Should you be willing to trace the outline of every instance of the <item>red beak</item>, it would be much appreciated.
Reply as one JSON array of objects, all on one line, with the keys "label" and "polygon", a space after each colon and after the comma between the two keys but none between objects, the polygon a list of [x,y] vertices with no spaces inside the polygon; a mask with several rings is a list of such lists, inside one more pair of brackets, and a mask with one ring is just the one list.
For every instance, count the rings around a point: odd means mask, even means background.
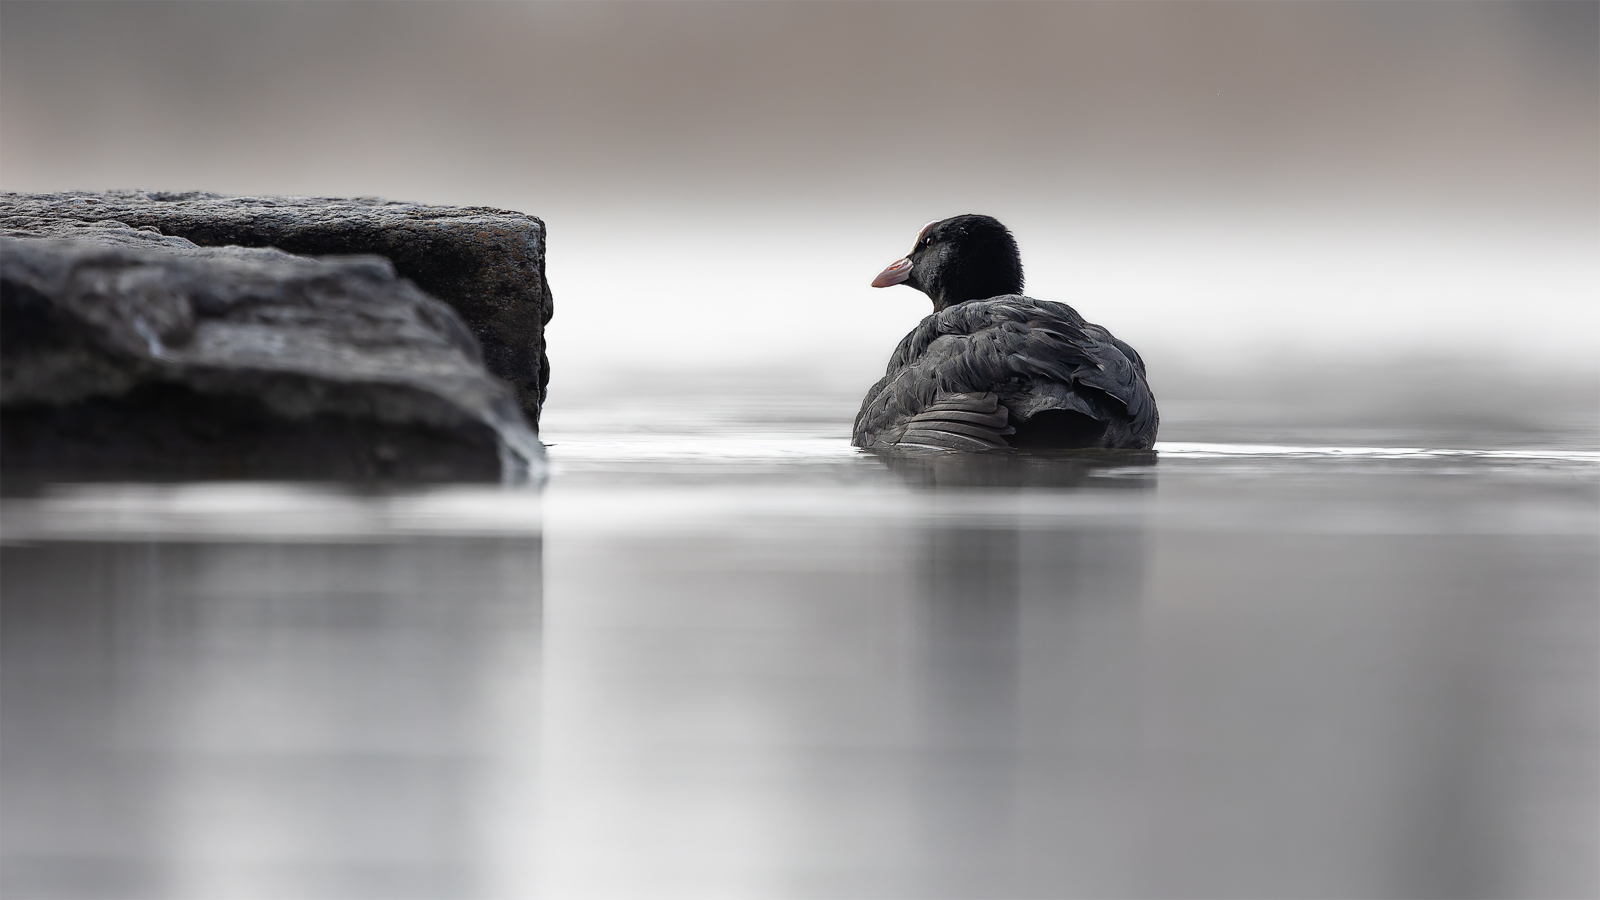
[{"label": "red beak", "polygon": [[913,264],[909,258],[903,258],[893,263],[885,269],[872,281],[871,286],[877,288],[887,287],[905,282],[909,277]]}]

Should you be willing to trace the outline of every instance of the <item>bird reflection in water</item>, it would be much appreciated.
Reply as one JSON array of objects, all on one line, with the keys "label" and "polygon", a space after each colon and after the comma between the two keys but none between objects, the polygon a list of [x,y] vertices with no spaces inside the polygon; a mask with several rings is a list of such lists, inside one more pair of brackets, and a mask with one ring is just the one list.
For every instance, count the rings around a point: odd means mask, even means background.
[{"label": "bird reflection in water", "polygon": [[[929,891],[994,888],[993,882],[961,885],[977,872],[1009,871],[1005,893],[1025,894],[1073,883],[1092,892],[1126,877],[1117,867],[1137,828],[1126,800],[1136,785],[1142,611],[1147,557],[1143,519],[1138,516],[1038,516],[1005,510],[1005,498],[1114,491],[1149,491],[1155,486],[1155,453],[1143,451],[1065,451],[977,453],[887,451],[875,454],[895,475],[932,494],[938,512],[921,526],[912,621],[919,758],[913,783]],[[1050,835],[1054,847],[1027,846]]]},{"label": "bird reflection in water", "polygon": [[927,488],[1076,488],[1085,487],[1140,490],[1153,488],[1155,484],[1157,455],[1155,451],[1135,450],[1054,450],[979,452],[967,453],[936,450],[895,450],[870,450],[884,465],[910,485]]}]

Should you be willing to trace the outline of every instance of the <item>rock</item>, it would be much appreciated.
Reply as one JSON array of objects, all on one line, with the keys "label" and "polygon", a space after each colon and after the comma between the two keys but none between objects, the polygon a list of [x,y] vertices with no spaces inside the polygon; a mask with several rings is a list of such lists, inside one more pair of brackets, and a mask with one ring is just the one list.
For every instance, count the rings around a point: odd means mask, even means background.
[{"label": "rock", "polygon": [[181,237],[201,246],[273,247],[303,256],[374,254],[390,260],[399,274],[454,308],[478,340],[489,372],[513,385],[528,421],[536,425],[549,377],[543,333],[554,309],[545,276],[545,227],[539,219],[520,213],[481,207],[439,207],[366,198],[229,197],[201,192],[116,191],[101,193],[69,192],[46,194],[0,193],[0,226],[20,227],[43,220],[120,222],[136,228],[155,228],[161,235]]},{"label": "rock", "polygon": [[185,239],[110,222],[12,220],[0,232],[0,458],[8,480],[59,477],[517,479],[543,474],[543,449],[523,418],[515,392],[485,371],[476,342],[455,312],[398,275],[390,261],[373,255],[311,260],[275,249],[203,248]]}]

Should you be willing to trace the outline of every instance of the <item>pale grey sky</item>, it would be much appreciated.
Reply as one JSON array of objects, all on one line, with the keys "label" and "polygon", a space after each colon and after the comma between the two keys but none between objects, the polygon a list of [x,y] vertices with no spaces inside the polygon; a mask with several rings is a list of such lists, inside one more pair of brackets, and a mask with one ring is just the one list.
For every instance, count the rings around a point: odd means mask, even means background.
[{"label": "pale grey sky", "polygon": [[1462,354],[1508,344],[1524,357],[1580,362],[1600,348],[1600,24],[1595,3],[311,3],[5,3],[0,6],[0,186],[16,190],[124,187],[201,188],[233,193],[360,195],[517,208],[547,219],[558,316],[550,334],[558,373],[610,367],[619,354],[645,367],[781,358],[871,371],[925,308],[919,295],[864,286],[931,218],[971,211],[997,214],[1019,234],[1033,294],[1068,301],[1142,346],[1198,364],[1270,353],[1337,355]]}]

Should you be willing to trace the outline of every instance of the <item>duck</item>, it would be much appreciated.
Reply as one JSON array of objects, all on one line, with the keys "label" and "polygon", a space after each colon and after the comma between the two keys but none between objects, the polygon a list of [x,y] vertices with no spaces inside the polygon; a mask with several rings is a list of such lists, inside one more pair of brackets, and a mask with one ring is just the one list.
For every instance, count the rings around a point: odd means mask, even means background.
[{"label": "duck", "polygon": [[1088,322],[1068,304],[1024,296],[1022,262],[1015,237],[1001,222],[987,215],[968,214],[931,222],[921,230],[910,253],[886,267],[871,283],[876,289],[905,284],[930,298],[934,310],[902,339],[890,359],[884,377],[868,390],[853,424],[852,445],[870,450],[923,449],[966,451],[1070,449],[1147,450],[1153,446],[1160,420],[1141,354],[1104,327]]}]

